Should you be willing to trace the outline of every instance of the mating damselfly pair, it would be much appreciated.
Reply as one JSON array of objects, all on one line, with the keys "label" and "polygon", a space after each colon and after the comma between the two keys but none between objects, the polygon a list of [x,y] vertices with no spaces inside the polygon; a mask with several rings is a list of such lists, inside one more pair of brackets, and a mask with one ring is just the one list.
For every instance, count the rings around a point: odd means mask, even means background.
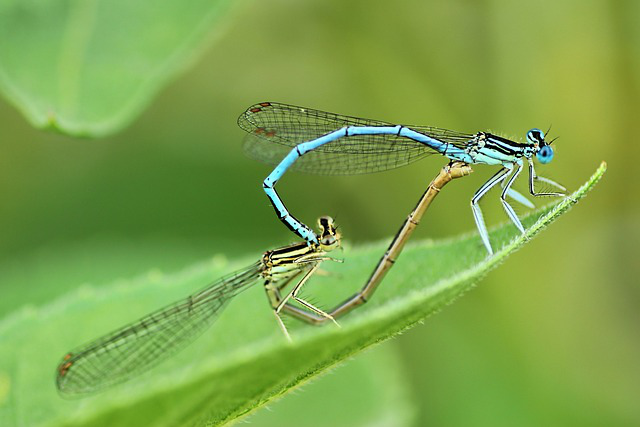
[{"label": "mating damselfly pair", "polygon": [[[472,209],[483,243],[490,255],[493,251],[478,202],[492,187],[502,183],[501,201],[509,217],[520,230],[525,229],[506,199],[506,195],[528,206],[533,206],[526,198],[511,188],[526,160],[529,165],[529,189],[532,196],[564,196],[561,192],[535,192],[535,182],[540,181],[564,190],[562,186],[535,173],[533,157],[546,164],[553,158],[553,152],[542,131],[534,128],[527,133],[527,142],[519,143],[484,132],[466,134],[430,127],[393,125],[389,123],[346,116],[282,104],[266,102],[251,106],[238,120],[240,127],[249,133],[245,141],[245,149],[252,157],[278,165],[264,182],[264,188],[281,220],[304,241],[266,252],[260,260],[247,268],[219,280],[201,291],[69,353],[64,357],[57,370],[57,387],[65,395],[79,395],[94,392],[124,381],[150,368],[186,346],[211,325],[231,298],[256,283],[262,282],[275,317],[286,337],[290,337],[280,317],[282,312],[313,324],[333,321],[366,301],[373,293],[399,254],[427,208],[441,189],[451,180],[470,174],[470,164],[484,164],[501,166],[500,170],[476,192],[471,201]],[[340,235],[330,217],[320,217],[318,234],[291,215],[275,190],[275,184],[288,169],[327,174],[352,174],[382,171],[405,165],[432,153],[439,153],[452,160],[433,180],[360,291],[331,310],[323,310],[299,297],[299,291],[324,260],[336,260],[327,254],[340,245]]]}]

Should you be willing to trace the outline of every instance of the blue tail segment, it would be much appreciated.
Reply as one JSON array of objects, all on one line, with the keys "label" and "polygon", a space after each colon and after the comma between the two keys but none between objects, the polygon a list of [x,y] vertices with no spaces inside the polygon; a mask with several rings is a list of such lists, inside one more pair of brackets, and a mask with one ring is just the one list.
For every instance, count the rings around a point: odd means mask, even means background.
[{"label": "blue tail segment", "polygon": [[310,141],[300,143],[294,147],[274,169],[263,182],[263,187],[281,221],[292,231],[308,242],[318,243],[318,238],[311,228],[307,226],[292,215],[290,213],[275,190],[275,186],[278,181],[293,164],[304,155],[324,145],[338,140],[342,138],[348,138],[354,136],[393,135],[408,138],[425,145],[443,155],[458,160],[463,159],[466,154],[462,149],[399,125],[397,126],[363,126],[359,127],[353,126],[345,127]]}]

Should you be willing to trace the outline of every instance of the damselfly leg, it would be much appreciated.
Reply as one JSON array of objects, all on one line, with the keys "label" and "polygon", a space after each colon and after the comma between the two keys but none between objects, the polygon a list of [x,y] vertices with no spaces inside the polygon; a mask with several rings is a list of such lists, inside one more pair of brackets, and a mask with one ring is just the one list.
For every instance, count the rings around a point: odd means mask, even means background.
[{"label": "damselfly leg", "polygon": [[[550,179],[538,176],[535,171],[534,165],[532,159],[529,159],[529,188],[532,195],[537,197],[546,196],[565,197],[566,188],[563,186]],[[559,192],[536,192],[534,181],[539,181],[548,184],[557,188],[561,191]]]},{"label": "damselfly leg", "polygon": [[287,304],[290,297],[311,311],[332,321],[339,327],[339,325],[331,315],[320,309],[308,302],[299,297],[298,295],[302,287],[311,276],[315,273],[319,266],[317,263],[305,273],[303,277],[293,288],[282,300],[279,305],[275,309],[276,313],[280,313],[283,307]]},{"label": "damselfly leg", "polygon": [[489,239],[488,233],[481,209],[478,203],[487,192],[496,185],[505,180],[512,171],[510,167],[505,167],[500,170],[479,188],[471,199],[471,206],[473,214],[481,239],[490,255],[492,255],[493,251]]},{"label": "damselfly leg", "polygon": [[520,173],[522,169],[522,165],[519,163],[515,163],[513,172],[511,176],[507,181],[501,194],[501,200],[504,208],[507,214],[511,220],[524,235],[525,231],[522,224],[511,205],[510,205],[506,199],[508,193],[513,183]]}]

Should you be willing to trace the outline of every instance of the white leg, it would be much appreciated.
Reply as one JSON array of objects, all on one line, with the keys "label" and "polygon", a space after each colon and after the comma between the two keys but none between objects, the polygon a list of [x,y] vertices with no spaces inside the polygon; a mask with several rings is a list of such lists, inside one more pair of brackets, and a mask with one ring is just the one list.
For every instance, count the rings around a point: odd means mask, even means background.
[{"label": "white leg", "polygon": [[[519,192],[512,188],[509,188],[506,195],[515,201],[531,209],[535,208],[535,205],[523,195]],[[501,185],[504,190],[505,186],[506,182],[504,180]]]},{"label": "white leg", "polygon": [[522,169],[522,165],[520,163],[516,163],[515,169],[509,180],[507,180],[503,191],[501,195],[501,200],[504,207],[509,217],[519,230],[524,234],[525,232],[524,228],[521,222],[513,209],[506,200],[506,196],[516,178],[517,178]]},{"label": "white leg", "polygon": [[471,200],[471,205],[473,214],[481,238],[490,256],[494,254],[488,237],[488,234],[481,210],[478,204],[479,200],[494,186],[498,184],[506,178],[512,170],[510,167],[505,167],[499,171],[477,190]]}]

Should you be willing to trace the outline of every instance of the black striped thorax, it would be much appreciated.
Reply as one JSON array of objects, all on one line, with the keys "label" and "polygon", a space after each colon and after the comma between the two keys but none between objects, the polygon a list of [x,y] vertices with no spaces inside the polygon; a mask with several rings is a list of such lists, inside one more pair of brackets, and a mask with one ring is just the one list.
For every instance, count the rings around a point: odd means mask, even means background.
[{"label": "black striped thorax", "polygon": [[291,265],[297,260],[308,255],[320,252],[320,251],[315,244],[308,244],[305,242],[301,242],[265,252],[262,259],[263,265],[268,268]]},{"label": "black striped thorax", "polygon": [[309,263],[313,257],[324,253],[317,245],[304,242],[287,246],[263,253],[262,262],[261,275],[265,281],[265,286],[269,287],[273,283],[279,283],[290,279],[310,265]]},{"label": "black striped thorax", "polygon": [[530,158],[533,154],[534,150],[534,145],[529,143],[520,143],[486,132],[478,132],[473,139],[467,143],[466,152],[474,158],[478,156],[494,158],[503,161],[510,159],[516,160],[522,157]]}]

